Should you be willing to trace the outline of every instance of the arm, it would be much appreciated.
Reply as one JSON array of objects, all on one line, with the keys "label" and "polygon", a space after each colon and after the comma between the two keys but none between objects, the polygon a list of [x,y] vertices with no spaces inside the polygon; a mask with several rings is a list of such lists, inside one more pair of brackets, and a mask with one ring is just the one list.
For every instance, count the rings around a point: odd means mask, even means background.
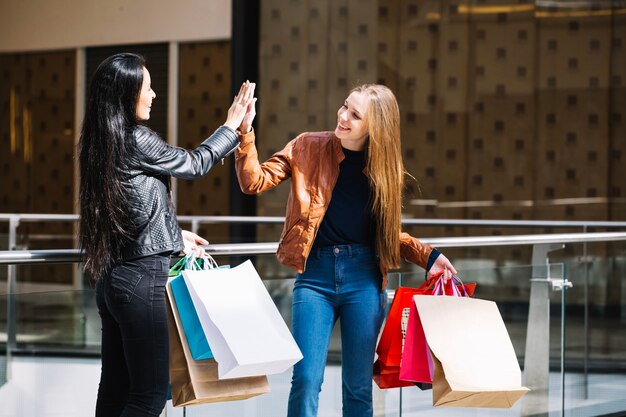
[{"label": "arm", "polygon": [[425,269],[427,273],[427,279],[431,276],[436,275],[443,272],[444,279],[447,281],[452,275],[457,273],[457,271],[447,258],[436,249],[429,245],[421,242],[407,233],[402,232],[400,235],[400,248],[401,256],[408,261],[418,265]]},{"label": "arm", "polygon": [[237,134],[234,130],[226,126],[221,126],[208,138],[194,150],[189,150],[169,145],[156,134],[147,128],[141,126],[135,130],[135,137],[140,154],[139,161],[140,168],[148,172],[186,179],[192,179],[206,175],[213,165],[234,150],[238,142]]},{"label": "arm", "polygon": [[144,127],[135,128],[134,134],[140,154],[137,159],[141,168],[146,171],[185,179],[192,179],[206,175],[213,165],[218,161],[229,155],[237,147],[238,139],[235,129],[239,127],[253,102],[255,85],[247,80],[241,87],[228,111],[227,119],[223,126],[219,127],[213,134],[194,150],[188,150],[168,145],[149,129]]},{"label": "arm", "polygon": [[240,145],[236,152],[236,173],[242,191],[247,194],[259,194],[276,186],[286,179],[290,178],[291,172],[292,152],[297,139],[291,140],[284,149],[271,156],[268,160],[261,164],[258,158],[258,152],[255,145],[255,138],[254,131],[241,135]]}]

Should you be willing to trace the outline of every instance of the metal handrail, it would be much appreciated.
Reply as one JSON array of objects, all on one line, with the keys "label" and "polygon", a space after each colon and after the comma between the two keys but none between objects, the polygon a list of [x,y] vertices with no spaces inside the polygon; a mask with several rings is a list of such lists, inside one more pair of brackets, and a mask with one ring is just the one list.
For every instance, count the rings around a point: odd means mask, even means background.
[{"label": "metal handrail", "polygon": [[[468,219],[437,219],[415,218],[402,218],[402,225],[441,226],[496,227],[544,227],[567,228],[626,228],[626,222],[622,221],[571,221],[549,220],[494,220],[482,219],[478,220]],[[200,216],[178,215],[178,221],[185,223],[195,223],[233,224],[237,223],[276,224],[284,223],[284,217],[280,216]],[[16,220],[20,222],[55,221],[78,221],[79,217],[77,214],[31,214],[9,213],[0,213],[0,221]]]},{"label": "metal handrail", "polygon": [[[578,243],[620,241],[626,240],[626,232],[604,232],[600,233],[574,233],[498,236],[457,237],[435,238],[420,238],[421,241],[439,248],[527,245],[557,243]],[[56,249],[54,250],[30,250],[0,251],[0,264],[63,263],[80,262],[80,253],[78,249]],[[271,254],[276,252],[279,243],[271,242],[258,243],[211,244],[204,247],[208,253],[214,256],[245,255]]]}]

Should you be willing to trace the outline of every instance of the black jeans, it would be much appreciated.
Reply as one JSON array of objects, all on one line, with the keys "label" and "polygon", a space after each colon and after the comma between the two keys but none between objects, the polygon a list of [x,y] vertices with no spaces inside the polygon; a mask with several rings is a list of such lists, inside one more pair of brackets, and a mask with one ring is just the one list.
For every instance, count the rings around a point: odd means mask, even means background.
[{"label": "black jeans", "polygon": [[165,299],[165,285],[167,280],[170,257],[161,255],[150,256],[125,262],[113,268],[111,273],[100,278],[96,287],[96,300],[102,323],[102,367],[96,407],[96,417],[120,417],[159,416],[165,405],[168,390],[169,376],[168,366],[169,352]]}]

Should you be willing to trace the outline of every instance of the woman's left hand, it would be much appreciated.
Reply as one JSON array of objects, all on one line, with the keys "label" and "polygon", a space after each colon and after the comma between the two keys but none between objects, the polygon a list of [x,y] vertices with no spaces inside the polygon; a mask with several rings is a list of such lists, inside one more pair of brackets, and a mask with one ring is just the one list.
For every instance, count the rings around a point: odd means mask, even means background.
[{"label": "woman's left hand", "polygon": [[204,257],[205,253],[205,249],[201,245],[207,245],[210,243],[208,241],[196,234],[192,232],[186,230],[182,230],[182,234],[184,245],[183,253],[186,255],[194,252],[196,258]]},{"label": "woman's left hand", "polygon": [[452,278],[453,275],[457,274],[456,270],[449,260],[442,254],[440,254],[435,261],[430,269],[427,274],[427,278],[441,274],[445,282]]}]

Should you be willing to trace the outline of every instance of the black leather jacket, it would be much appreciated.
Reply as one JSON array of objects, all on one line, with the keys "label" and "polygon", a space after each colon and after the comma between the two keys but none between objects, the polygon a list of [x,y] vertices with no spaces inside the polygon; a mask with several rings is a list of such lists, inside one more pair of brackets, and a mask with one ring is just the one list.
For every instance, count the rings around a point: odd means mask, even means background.
[{"label": "black leather jacket", "polygon": [[134,128],[131,134],[136,143],[137,154],[131,157],[123,174],[124,179],[123,183],[128,193],[128,203],[129,217],[133,223],[132,237],[123,247],[121,253],[123,261],[158,253],[171,252],[179,252],[184,248],[180,227],[177,221],[175,209],[171,199],[169,177],[192,179],[206,175],[212,166],[233,151],[238,146],[238,134],[226,125],[220,127],[194,150],[188,150],[171,146],[164,141],[154,132],[145,126],[139,125]]}]

